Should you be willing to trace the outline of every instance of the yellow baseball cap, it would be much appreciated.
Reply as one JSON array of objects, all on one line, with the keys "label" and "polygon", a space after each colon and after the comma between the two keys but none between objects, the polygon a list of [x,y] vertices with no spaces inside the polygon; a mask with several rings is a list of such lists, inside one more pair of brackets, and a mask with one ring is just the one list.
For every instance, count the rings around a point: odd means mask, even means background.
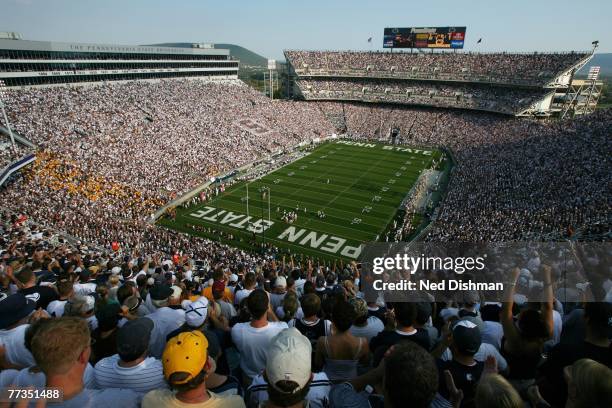
[{"label": "yellow baseball cap", "polygon": [[174,384],[185,384],[197,376],[205,366],[207,361],[207,354],[208,342],[202,331],[192,331],[190,332],[184,332],[170,339],[167,343],[162,356],[162,360],[164,376],[168,381],[172,374],[182,372],[190,374],[184,380],[171,382]]}]

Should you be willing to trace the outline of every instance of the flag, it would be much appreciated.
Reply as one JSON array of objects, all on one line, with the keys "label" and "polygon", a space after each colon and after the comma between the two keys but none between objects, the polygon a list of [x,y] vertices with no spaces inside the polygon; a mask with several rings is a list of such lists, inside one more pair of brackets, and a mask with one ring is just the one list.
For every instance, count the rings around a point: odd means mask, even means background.
[{"label": "flag", "polygon": [[372,37],[369,37],[367,41],[370,43],[372,42]]},{"label": "flag", "polygon": [[481,43],[482,42],[482,38],[479,38],[477,42],[477,44]]}]

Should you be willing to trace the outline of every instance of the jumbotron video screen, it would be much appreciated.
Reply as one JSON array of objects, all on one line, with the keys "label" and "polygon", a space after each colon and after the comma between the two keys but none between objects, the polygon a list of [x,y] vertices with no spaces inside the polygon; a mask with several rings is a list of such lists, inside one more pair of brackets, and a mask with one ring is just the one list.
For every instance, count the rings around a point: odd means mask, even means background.
[{"label": "jumbotron video screen", "polygon": [[383,48],[441,48],[462,49],[464,46],[466,27],[408,27],[400,28],[394,27],[384,29],[384,33]]}]

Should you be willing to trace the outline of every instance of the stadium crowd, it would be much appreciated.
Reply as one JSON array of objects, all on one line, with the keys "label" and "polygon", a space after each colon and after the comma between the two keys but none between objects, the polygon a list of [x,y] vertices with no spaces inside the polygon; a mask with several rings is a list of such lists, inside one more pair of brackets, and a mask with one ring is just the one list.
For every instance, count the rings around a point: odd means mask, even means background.
[{"label": "stadium crowd", "polygon": [[[322,265],[288,259],[258,259],[254,262],[234,263],[235,250],[210,249],[207,261],[186,254],[98,251],[80,244],[69,244],[61,235],[23,218],[3,212],[0,221],[0,387],[61,387],[63,401],[52,406],[183,407],[405,407],[407,403],[415,407],[498,407],[549,406],[608,407],[612,403],[611,302],[581,303],[578,296],[562,303],[557,288],[563,275],[559,267],[545,265],[531,252],[517,252],[502,303],[488,302],[479,292],[463,291],[444,301],[423,295],[418,302],[389,302],[382,296],[366,301],[362,292],[361,271],[357,263]],[[542,302],[528,302],[538,278]]]},{"label": "stadium crowd", "polygon": [[31,150],[19,144],[12,145],[9,141],[5,142],[0,139],[0,170],[4,169],[8,165],[26,155],[30,151]]},{"label": "stadium crowd", "polygon": [[[70,233],[85,242],[106,247],[118,240],[123,247],[165,250],[179,245],[185,249],[190,248],[189,239],[151,227],[146,222],[160,205],[224,172],[313,138],[331,134],[332,128],[316,106],[286,101],[272,101],[240,82],[220,83],[179,80],[154,83],[139,82],[83,87],[63,87],[8,91],[7,109],[13,129],[41,147],[35,165],[0,196],[0,208],[18,208],[32,218]],[[247,126],[240,123],[245,118]]]},{"label": "stadium crowd", "polygon": [[436,52],[366,52],[344,51],[292,51],[285,51],[286,57],[298,74],[316,73],[333,75],[342,74],[353,76],[367,76],[371,77],[384,76],[419,79],[443,79],[473,82],[489,82],[541,86],[568,69],[588,55],[586,52],[558,53],[524,53],[520,54],[500,53]]},{"label": "stadium crowd", "polygon": [[508,114],[516,114],[528,108],[531,104],[545,96],[550,90],[526,90],[476,86],[431,84],[422,82],[418,83],[388,80],[300,80],[296,82],[306,100],[331,99],[373,102],[406,103],[417,105],[471,109],[478,109]]},{"label": "stadium crowd", "polygon": [[[3,189],[0,200],[0,210],[0,387],[61,387],[64,401],[59,406],[288,407],[405,407],[491,406],[522,407],[527,400],[534,406],[606,407],[612,405],[611,303],[562,302],[555,291],[563,272],[520,253],[512,267],[504,302],[489,302],[478,293],[462,292],[442,302],[428,298],[420,302],[365,301],[358,264],[323,265],[276,257],[273,248],[261,256],[201,238],[178,233],[146,223],[152,212],[177,195],[217,175],[270,153],[334,131],[326,117],[342,115],[349,137],[356,139],[388,139],[388,129],[398,126],[403,143],[442,146],[451,150],[457,162],[447,195],[429,233],[428,240],[465,241],[609,237],[610,202],[602,187],[610,184],[610,110],[600,111],[585,119],[550,123],[506,118],[487,114],[333,103],[302,103],[268,100],[246,86],[233,83],[216,84],[193,81],[166,81],[73,88],[65,87],[10,91],[7,106],[13,127],[41,147],[34,165]],[[536,276],[545,299],[530,303],[530,283]],[[610,279],[596,289],[612,299]]]},{"label": "stadium crowd", "polygon": [[[306,139],[329,133],[328,126],[315,107],[284,101],[272,101],[240,82],[210,83],[202,81],[168,80],[156,83],[144,82],[15,91],[8,92],[7,108],[9,119],[15,130],[44,149],[49,149],[67,160],[76,161],[84,172],[95,172],[115,181],[129,184],[156,197],[164,191],[177,194],[187,191],[222,171],[236,168],[255,160],[260,155],[292,146]],[[261,134],[253,134],[238,124],[243,119],[258,120],[262,125],[257,129]]]},{"label": "stadium crowd", "polygon": [[396,127],[400,129],[402,143],[410,145],[440,146],[451,150],[457,163],[446,196],[427,239],[447,241],[494,241],[563,239],[571,236],[586,239],[603,239],[610,236],[610,201],[601,186],[609,185],[612,172],[610,158],[610,128],[612,124],[612,109],[601,110],[587,117],[557,122],[536,121],[479,114],[395,107],[386,107],[322,102],[322,109],[330,115],[343,116],[349,136],[356,139],[389,140],[389,129]]}]

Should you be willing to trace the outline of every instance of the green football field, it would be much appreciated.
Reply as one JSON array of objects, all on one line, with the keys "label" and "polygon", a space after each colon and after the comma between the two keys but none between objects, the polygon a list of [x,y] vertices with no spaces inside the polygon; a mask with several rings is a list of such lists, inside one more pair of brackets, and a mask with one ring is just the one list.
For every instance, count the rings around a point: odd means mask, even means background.
[{"label": "green football field", "polygon": [[[398,213],[400,205],[423,170],[430,167],[433,159],[441,156],[439,151],[425,150],[371,143],[359,143],[348,141],[336,141],[320,145],[305,156],[260,178],[248,183],[248,210],[246,182],[236,184],[217,196],[202,203],[185,208],[177,208],[175,220],[163,216],[157,223],[176,230],[219,240],[238,247],[259,250],[263,241],[278,247],[284,253],[298,254],[326,260],[338,258],[349,260],[359,258],[359,244],[370,241],[384,240],[384,235]],[[296,212],[297,218],[291,223],[282,220],[283,213]]]}]

